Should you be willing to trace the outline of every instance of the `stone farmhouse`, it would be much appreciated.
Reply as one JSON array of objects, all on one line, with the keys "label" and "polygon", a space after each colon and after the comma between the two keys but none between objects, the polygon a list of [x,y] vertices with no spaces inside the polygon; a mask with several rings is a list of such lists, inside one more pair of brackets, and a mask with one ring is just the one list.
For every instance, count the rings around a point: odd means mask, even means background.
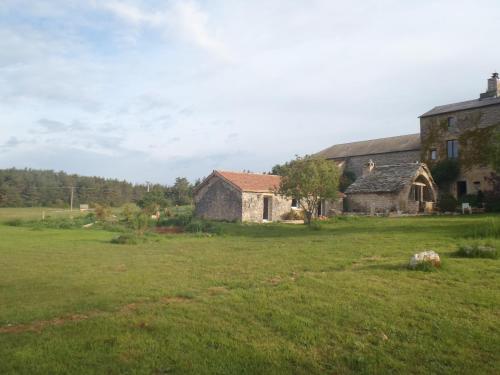
[{"label": "stone farmhouse", "polygon": [[[437,188],[429,169],[443,160],[453,160],[458,162],[460,173],[450,188],[450,193],[459,198],[466,194],[473,194],[491,189],[489,178],[493,171],[488,164],[488,152],[492,137],[500,128],[500,76],[495,72],[488,80],[487,91],[481,94],[477,99],[435,107],[420,116],[420,133],[335,145],[315,154],[338,164],[341,170],[351,172],[355,177],[354,183],[347,188],[343,206],[344,210],[355,212],[374,213],[394,211],[413,214],[432,211],[437,200]],[[196,215],[203,218],[222,220],[235,220],[261,222],[280,220],[283,214],[297,207],[297,201],[278,196],[274,192],[280,181],[280,176],[215,171],[197,187],[195,193]],[[325,215],[339,210],[340,202],[321,202],[317,215]]]},{"label": "stone farmhouse", "polygon": [[493,134],[500,129],[500,79],[498,73],[494,73],[488,81],[487,92],[480,94],[479,98],[463,102],[445,105],[436,107],[420,116],[421,156],[421,160],[432,166],[441,161],[447,159],[458,160],[460,167],[460,174],[451,185],[451,193],[456,197],[460,197],[466,194],[476,194],[480,191],[486,191],[492,189],[488,178],[493,171],[488,164],[488,155],[489,147]]},{"label": "stone farmhouse", "polygon": [[422,163],[406,163],[378,166],[370,161],[365,167],[362,174],[346,191],[346,205],[351,212],[376,213],[401,212],[413,214],[432,211],[437,198],[437,188],[426,165]]},{"label": "stone farmhouse", "polygon": [[432,109],[420,116],[420,133],[351,143],[334,145],[315,154],[336,162],[342,169],[353,173],[357,179],[362,176],[363,167],[372,160],[377,167],[400,164],[409,165],[416,162],[424,162],[430,167],[443,160],[450,159],[458,161],[462,172],[451,185],[450,191],[457,199],[466,194],[472,194],[491,189],[488,178],[493,172],[487,161],[488,146],[493,135],[500,127],[500,79],[498,73],[494,73],[488,80],[487,91],[481,94],[477,99],[439,106]]},{"label": "stone farmhouse", "polygon": [[256,222],[279,221],[285,213],[289,212],[293,206],[297,207],[296,201],[274,194],[280,183],[280,176],[261,174],[219,171],[213,171],[194,191],[195,209],[195,215],[201,218],[219,220]]}]

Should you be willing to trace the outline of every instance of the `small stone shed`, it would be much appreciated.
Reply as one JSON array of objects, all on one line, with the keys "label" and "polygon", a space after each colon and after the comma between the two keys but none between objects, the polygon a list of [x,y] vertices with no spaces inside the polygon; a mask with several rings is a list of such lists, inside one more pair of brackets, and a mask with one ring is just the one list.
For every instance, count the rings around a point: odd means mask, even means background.
[{"label": "small stone shed", "polygon": [[347,211],[375,214],[380,213],[396,212],[414,214],[433,211],[437,196],[437,189],[427,165],[420,163],[408,163],[376,166],[371,160],[364,166],[363,175],[346,189],[346,205]]},{"label": "small stone shed", "polygon": [[194,191],[195,215],[201,218],[215,220],[239,220],[245,222],[257,222],[278,221],[282,219],[282,215],[292,210],[292,200],[275,194],[274,192],[279,186],[281,176],[262,174],[220,171],[214,171]]}]

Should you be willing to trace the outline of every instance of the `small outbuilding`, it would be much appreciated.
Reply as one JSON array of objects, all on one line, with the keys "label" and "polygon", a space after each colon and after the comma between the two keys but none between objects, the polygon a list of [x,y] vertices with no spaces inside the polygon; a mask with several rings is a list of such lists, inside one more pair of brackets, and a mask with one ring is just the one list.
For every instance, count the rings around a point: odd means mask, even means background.
[{"label": "small outbuilding", "polygon": [[248,173],[220,171],[215,171],[196,187],[194,194],[195,208],[195,216],[206,219],[251,222],[265,222],[282,220],[282,216],[291,210],[293,205],[297,205],[294,200],[274,194],[280,184],[280,176],[275,175]]},{"label": "small outbuilding", "polygon": [[346,205],[347,211],[354,212],[368,213],[372,214],[394,212],[414,214],[433,211],[437,196],[437,189],[427,165],[421,163],[408,163],[376,166],[371,160],[363,167],[363,175],[346,189]]}]

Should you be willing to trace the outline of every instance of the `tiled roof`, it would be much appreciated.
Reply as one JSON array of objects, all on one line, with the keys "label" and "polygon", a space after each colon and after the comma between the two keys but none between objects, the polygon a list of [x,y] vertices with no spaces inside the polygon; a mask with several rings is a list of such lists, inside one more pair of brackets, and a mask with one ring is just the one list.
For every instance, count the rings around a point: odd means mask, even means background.
[{"label": "tiled roof", "polygon": [[410,183],[412,182],[420,168],[426,166],[421,163],[403,163],[405,164],[400,164],[377,166],[368,174],[359,178],[347,188],[346,193],[347,195],[355,193],[369,193],[398,192]]},{"label": "tiled roof", "polygon": [[447,104],[449,105],[438,106],[420,116],[421,118],[426,117],[447,113],[477,108],[493,105],[500,104],[500,97],[494,97],[492,98],[487,98],[471,100],[457,103]]},{"label": "tiled roof", "polygon": [[214,174],[220,176],[228,181],[240,190],[244,192],[272,192],[278,188],[281,180],[281,176],[273,175],[261,174],[237,172],[219,171],[214,171]]},{"label": "tiled roof", "polygon": [[328,159],[345,158],[355,156],[369,155],[393,152],[407,151],[420,150],[421,145],[420,134],[412,134],[364,141],[342,144],[337,144],[317,153],[316,155]]}]

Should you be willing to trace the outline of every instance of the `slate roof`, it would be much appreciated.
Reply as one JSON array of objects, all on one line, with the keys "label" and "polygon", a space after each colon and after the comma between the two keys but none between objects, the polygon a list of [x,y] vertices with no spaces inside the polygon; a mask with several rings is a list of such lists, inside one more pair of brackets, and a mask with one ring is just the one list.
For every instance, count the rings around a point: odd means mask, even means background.
[{"label": "slate roof", "polygon": [[227,180],[234,186],[243,192],[272,192],[279,187],[281,177],[276,175],[236,172],[220,171],[214,171],[214,175],[217,175]]},{"label": "slate roof", "polygon": [[500,104],[500,97],[495,97],[489,98],[478,99],[461,102],[449,104],[448,105],[438,106],[420,116],[421,118],[426,117],[447,113],[465,110],[483,107],[487,106]]},{"label": "slate roof", "polygon": [[406,163],[402,164],[375,166],[371,173],[359,178],[346,189],[346,194],[367,193],[387,193],[398,192],[413,181],[419,170],[424,164],[419,163]]},{"label": "slate roof", "polygon": [[421,149],[420,133],[413,134],[384,138],[335,145],[319,152],[315,155],[329,159],[345,158],[347,157],[378,154],[385,153],[407,151],[417,151]]}]

